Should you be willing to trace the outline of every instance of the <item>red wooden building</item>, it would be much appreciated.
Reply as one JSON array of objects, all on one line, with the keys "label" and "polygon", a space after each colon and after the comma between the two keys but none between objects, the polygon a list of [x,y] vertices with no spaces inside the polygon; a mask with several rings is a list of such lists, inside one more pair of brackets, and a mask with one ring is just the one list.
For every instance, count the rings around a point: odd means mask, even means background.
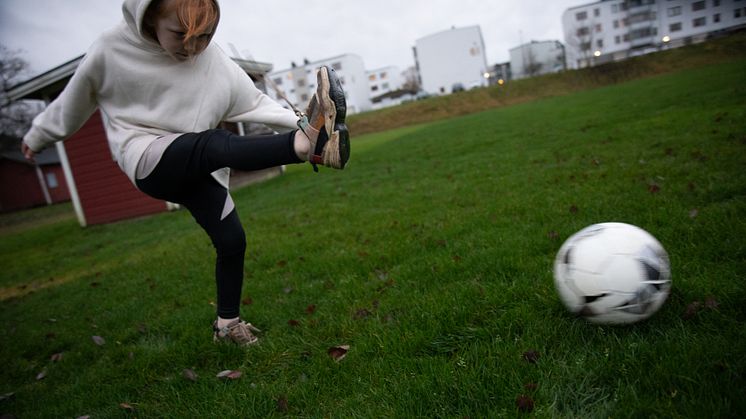
[{"label": "red wooden building", "polygon": [[36,165],[27,162],[19,150],[0,153],[0,212],[8,212],[69,201],[70,195],[65,181],[62,167],[57,153],[53,149],[44,151],[36,156]]},{"label": "red wooden building", "polygon": [[[108,146],[100,114],[97,110],[81,129],[66,141],[55,144],[65,176],[70,196],[81,226],[106,223],[165,211],[179,207],[150,197],[135,188],[113,159]],[[48,103],[59,95],[71,77],[83,57],[81,56],[12,88],[8,93],[11,100],[42,100]],[[261,179],[277,175],[282,172],[282,167],[251,174],[233,173],[231,177],[231,188],[241,186],[256,179]],[[270,64],[241,60],[235,60],[253,79],[268,73],[272,68]],[[242,133],[249,128],[240,124],[234,127],[237,133]]]}]

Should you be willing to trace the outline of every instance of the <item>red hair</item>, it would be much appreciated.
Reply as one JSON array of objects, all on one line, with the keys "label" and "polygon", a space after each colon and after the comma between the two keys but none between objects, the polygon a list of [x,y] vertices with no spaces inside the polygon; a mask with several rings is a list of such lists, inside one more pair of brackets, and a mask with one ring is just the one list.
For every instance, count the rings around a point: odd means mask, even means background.
[{"label": "red hair", "polygon": [[170,1],[158,0],[154,0],[149,7],[148,14],[151,10],[159,17],[176,10],[177,16],[181,24],[185,29],[185,34],[183,40],[183,44],[187,53],[192,56],[197,49],[197,43],[198,37],[208,31],[213,31],[220,19],[220,14],[219,7],[216,0],[176,0]]}]

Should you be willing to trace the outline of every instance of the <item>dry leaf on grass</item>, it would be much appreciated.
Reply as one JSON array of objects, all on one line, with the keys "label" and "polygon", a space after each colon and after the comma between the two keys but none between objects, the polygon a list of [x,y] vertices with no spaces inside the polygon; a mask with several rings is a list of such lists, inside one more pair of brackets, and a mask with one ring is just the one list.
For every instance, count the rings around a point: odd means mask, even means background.
[{"label": "dry leaf on grass", "polygon": [[327,352],[328,352],[329,356],[333,359],[338,362],[342,360],[347,354],[350,348],[350,345],[340,345],[329,348]]},{"label": "dry leaf on grass", "polygon": [[519,411],[528,413],[532,411],[534,407],[534,400],[529,397],[525,395],[521,395],[516,398],[515,404]]},{"label": "dry leaf on grass", "polygon": [[105,344],[105,340],[103,337],[94,335],[93,337],[92,335],[92,339],[96,345],[102,346]]},{"label": "dry leaf on grass", "polygon": [[242,373],[240,371],[236,370],[224,370],[217,374],[217,378],[219,378],[225,380],[235,380],[241,377]]},{"label": "dry leaf on grass", "polygon": [[182,373],[182,376],[186,379],[190,381],[195,382],[197,381],[197,374],[191,369],[184,369]]}]

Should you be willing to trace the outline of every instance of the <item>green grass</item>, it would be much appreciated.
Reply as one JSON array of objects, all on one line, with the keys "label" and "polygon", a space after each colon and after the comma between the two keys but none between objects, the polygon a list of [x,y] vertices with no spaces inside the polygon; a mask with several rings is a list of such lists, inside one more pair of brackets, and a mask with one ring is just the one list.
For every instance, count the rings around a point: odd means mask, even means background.
[{"label": "green grass", "polygon": [[[249,237],[244,294],[243,316],[264,330],[259,346],[245,350],[211,343],[210,325],[214,315],[213,251],[205,235],[184,211],[108,225],[80,229],[73,219],[0,234],[0,316],[2,323],[0,394],[15,393],[0,402],[0,412],[23,417],[344,417],[482,417],[519,416],[515,401],[521,394],[534,400],[533,416],[545,417],[736,417],[746,410],[746,289],[746,60],[737,60],[451,119],[354,138],[352,162],[344,172],[292,166],[285,176],[235,192],[234,197]],[[646,321],[630,327],[598,327],[569,315],[555,294],[550,268],[562,241],[587,224],[620,220],[645,228],[664,244],[672,260],[673,292],[658,314]],[[328,347],[350,344],[348,356],[337,363],[327,355]],[[237,381],[223,382],[214,376],[226,368],[244,373]],[[196,383],[181,377],[187,367],[199,374]],[[692,316],[682,316],[696,300],[702,307]],[[539,353],[535,364],[523,359],[528,350]],[[97,347],[91,336],[104,336],[107,344]],[[54,363],[49,357],[62,351],[62,359]],[[120,402],[134,406],[134,413],[121,408]]]}]

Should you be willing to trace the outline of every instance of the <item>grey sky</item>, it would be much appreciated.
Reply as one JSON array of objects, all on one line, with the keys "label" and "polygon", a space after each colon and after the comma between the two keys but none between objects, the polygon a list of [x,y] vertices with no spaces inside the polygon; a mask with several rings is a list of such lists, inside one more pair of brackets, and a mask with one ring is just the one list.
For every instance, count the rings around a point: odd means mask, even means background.
[{"label": "grey sky", "polygon": [[[292,61],[301,63],[305,57],[313,61],[347,53],[355,53],[363,58],[366,68],[370,70],[394,64],[403,70],[414,64],[412,49],[416,39],[451,28],[480,25],[485,42],[488,64],[508,61],[510,48],[531,40],[563,40],[561,15],[568,8],[588,3],[588,0],[327,0],[270,0],[263,2],[247,0],[220,0],[222,17],[214,41],[230,53],[229,43],[259,61],[273,63],[275,70],[287,69]],[[84,53],[99,33],[121,21],[121,0],[0,0],[0,42],[11,49],[22,51],[21,57],[29,62],[32,75],[46,71]]]}]

